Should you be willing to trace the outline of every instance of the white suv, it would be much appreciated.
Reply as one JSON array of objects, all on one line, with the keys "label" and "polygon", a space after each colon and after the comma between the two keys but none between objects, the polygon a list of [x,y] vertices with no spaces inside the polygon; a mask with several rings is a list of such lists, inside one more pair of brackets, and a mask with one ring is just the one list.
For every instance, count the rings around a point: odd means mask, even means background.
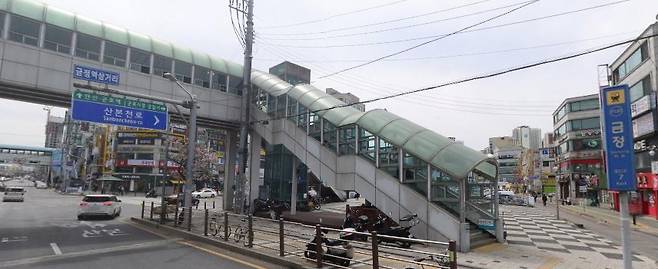
[{"label": "white suv", "polygon": [[12,201],[23,202],[24,200],[24,195],[25,191],[23,187],[6,187],[2,201],[4,202],[8,201]]},{"label": "white suv", "polygon": [[121,212],[121,201],[117,199],[116,195],[104,195],[86,195],[83,199],[80,204],[77,218],[81,221],[84,217],[91,216],[108,216],[113,218],[119,216]]},{"label": "white suv", "polygon": [[208,188],[203,188],[205,189],[200,189],[202,190],[192,192],[192,197],[201,198],[212,198],[216,197],[218,193],[217,192],[213,190]]}]

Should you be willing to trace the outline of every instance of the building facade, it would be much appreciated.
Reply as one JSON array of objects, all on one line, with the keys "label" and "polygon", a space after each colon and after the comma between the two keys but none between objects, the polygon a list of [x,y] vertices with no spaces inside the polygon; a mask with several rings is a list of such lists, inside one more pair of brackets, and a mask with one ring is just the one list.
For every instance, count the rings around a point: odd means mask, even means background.
[{"label": "building facade", "polygon": [[513,130],[513,139],[516,141],[517,145],[521,146],[528,149],[536,150],[541,147],[542,140],[541,135],[541,129],[537,128],[532,128],[528,126],[519,126]]},{"label": "building facade", "polygon": [[519,165],[523,152],[523,148],[517,145],[513,138],[508,136],[501,137],[493,137],[489,139],[490,152],[498,162],[499,168],[499,185],[505,185],[518,184],[521,179],[519,177],[520,169]]},{"label": "building facade", "polygon": [[45,147],[52,148],[61,148],[63,139],[64,127],[64,117],[49,116],[46,124],[45,135]]},{"label": "building facade", "polygon": [[326,88],[326,93],[347,104],[349,104],[356,109],[362,112],[365,112],[365,104],[359,103],[360,101],[359,97],[356,96],[351,93],[342,93],[332,88]]},{"label": "building facade", "polygon": [[[652,150],[655,154],[658,143],[658,134],[656,130],[656,122],[658,118],[658,112],[656,108],[656,90],[658,86],[658,67],[656,61],[658,54],[658,37],[635,41],[608,67],[612,70],[611,84],[616,85],[627,84],[630,89],[631,110],[635,155],[635,165],[637,181],[637,192],[632,192],[630,203],[636,214],[644,214],[658,218],[658,206],[656,202],[658,198],[658,177],[656,168],[652,169],[652,165],[658,167],[657,158],[651,154]],[[640,36],[652,35],[658,33],[658,21],[646,29]]]},{"label": "building facade", "polygon": [[605,173],[602,156],[599,97],[598,93],[590,95],[568,98],[561,103],[553,114],[554,137],[555,141],[557,170],[560,196],[562,199],[589,198],[593,201],[599,201],[599,191],[606,186]]},{"label": "building facade", "polygon": [[310,84],[311,70],[302,66],[286,61],[274,66],[269,69],[269,73],[274,75],[287,82],[293,85],[302,84]]}]

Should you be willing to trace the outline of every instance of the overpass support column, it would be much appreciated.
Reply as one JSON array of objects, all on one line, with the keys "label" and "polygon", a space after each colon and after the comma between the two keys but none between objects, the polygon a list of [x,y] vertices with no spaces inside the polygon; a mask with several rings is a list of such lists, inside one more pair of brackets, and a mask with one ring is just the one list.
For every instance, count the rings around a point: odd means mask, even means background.
[{"label": "overpass support column", "polygon": [[292,167],[291,192],[291,204],[290,212],[291,216],[296,214],[297,204],[298,180],[298,165],[299,161],[295,155],[292,155],[292,159],[291,163]]},{"label": "overpass support column", "polygon": [[236,178],[236,169],[238,149],[237,148],[237,132],[234,130],[228,130],[225,145],[226,150],[225,157],[225,172],[224,181],[223,204],[223,210],[228,211],[232,211],[234,207],[234,194]]},{"label": "overpass support column", "polygon": [[249,187],[248,191],[249,193],[247,202],[250,206],[253,200],[259,197],[259,186],[263,185],[263,179],[260,178],[261,150],[261,136],[253,130],[250,134],[251,140],[249,159]]},{"label": "overpass support column", "polygon": [[460,235],[459,245],[460,251],[464,252],[468,252],[470,249],[470,228],[469,224],[466,220],[466,216],[467,210],[466,206],[467,188],[467,178],[462,178],[460,181],[460,199],[459,203],[460,209],[460,227],[459,237]]}]

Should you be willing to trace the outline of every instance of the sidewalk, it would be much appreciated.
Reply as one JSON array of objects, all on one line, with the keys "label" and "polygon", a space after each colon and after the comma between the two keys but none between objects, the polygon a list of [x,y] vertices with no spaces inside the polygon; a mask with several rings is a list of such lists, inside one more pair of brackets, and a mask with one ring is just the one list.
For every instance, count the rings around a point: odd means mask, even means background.
[{"label": "sidewalk", "polygon": [[[617,225],[621,225],[620,215],[619,212],[606,207],[574,206],[576,205],[566,206],[561,205],[560,208],[568,211],[573,214],[577,214],[595,219],[601,222]],[[658,221],[654,218],[646,216],[636,216],[636,225],[631,224],[631,228],[636,231],[653,235],[658,235]]]}]

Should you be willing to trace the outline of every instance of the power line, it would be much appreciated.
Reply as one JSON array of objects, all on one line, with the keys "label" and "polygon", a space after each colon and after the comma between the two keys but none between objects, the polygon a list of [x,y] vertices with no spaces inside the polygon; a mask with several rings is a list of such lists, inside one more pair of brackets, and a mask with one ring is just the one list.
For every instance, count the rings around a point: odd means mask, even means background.
[{"label": "power line", "polygon": [[[322,45],[318,46],[308,45],[294,45],[274,43],[267,43],[270,45],[274,46],[294,48],[315,49],[338,48],[353,47],[368,46],[383,45],[415,41],[424,40],[445,36],[446,34],[441,34],[437,35],[423,36],[417,37],[385,41],[356,43],[329,45]],[[469,33],[505,27],[525,23],[537,21],[577,13],[610,6],[620,4],[631,0],[622,0],[620,1],[612,2],[580,9],[557,13],[549,15],[522,20],[514,22],[496,25],[464,31],[460,33]],[[272,40],[271,38],[259,37],[262,41]]]},{"label": "power line", "polygon": [[[398,22],[407,20],[414,19],[436,14],[455,10],[476,5],[487,2],[492,0],[483,0],[475,2],[444,9],[437,10],[430,12],[424,13],[417,15],[411,16],[390,20],[374,23],[363,24],[354,26],[343,27],[326,30],[322,31],[314,32],[292,33],[261,33],[262,35],[269,36],[288,36],[311,35],[315,35],[324,34],[349,30],[374,26],[376,26]],[[272,38],[273,41],[278,39]]]},{"label": "power line", "polygon": [[[453,85],[456,85],[464,83],[498,76],[539,66],[562,61],[579,57],[612,48],[650,38],[658,37],[658,34],[649,35],[641,36],[637,38],[623,41],[602,47],[571,54],[556,58],[543,60],[538,62],[517,67],[509,68],[499,71],[487,74],[475,76],[467,78],[444,83],[433,86],[403,92],[353,103],[333,106],[328,108],[315,110],[288,116],[270,118],[267,120],[272,120],[296,117],[305,115],[307,113],[315,113],[340,108],[347,107],[358,104],[364,104],[418,93]],[[253,121],[256,122],[262,122],[266,120]]]},{"label": "power line", "polygon": [[[551,43],[540,44],[531,46],[520,47],[497,50],[481,51],[442,55],[438,56],[416,57],[384,59],[383,61],[395,62],[402,61],[418,61],[429,60],[446,59],[462,57],[486,55],[496,54],[520,51],[552,47],[574,44],[584,42],[598,40],[623,35],[635,34],[638,31],[629,31],[618,33],[587,38]],[[360,63],[370,61],[367,59],[341,59],[329,60],[307,59],[298,59],[295,61],[306,63],[332,63],[355,62]],[[257,60],[266,61],[278,61],[281,59],[261,58],[256,58]]]},{"label": "power line", "polygon": [[290,27],[296,27],[309,24],[313,24],[326,21],[340,17],[349,15],[368,11],[376,9],[394,5],[408,1],[409,0],[399,0],[361,9],[340,13],[323,18],[300,22],[282,25],[268,26],[262,27],[260,28],[266,29],[270,29]]},{"label": "power line", "polygon": [[443,36],[438,37],[428,41],[426,41],[408,48],[386,55],[367,62],[356,65],[319,77],[318,79],[322,79],[331,76],[345,72],[368,65],[382,60],[388,58],[401,54],[437,41],[448,37],[458,33],[486,23],[512,13],[523,8],[538,2],[540,0],[534,0],[515,8],[487,19],[468,26]]}]

